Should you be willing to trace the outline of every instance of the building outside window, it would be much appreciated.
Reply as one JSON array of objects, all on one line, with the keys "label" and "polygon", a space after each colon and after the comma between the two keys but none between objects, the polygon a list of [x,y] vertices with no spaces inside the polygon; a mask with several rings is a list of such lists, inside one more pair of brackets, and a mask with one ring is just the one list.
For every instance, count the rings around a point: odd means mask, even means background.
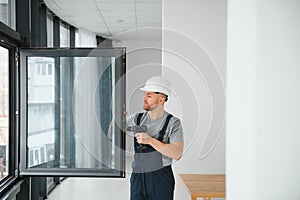
[{"label": "building outside window", "polygon": [[54,72],[53,74],[54,58],[37,58],[30,58],[28,61],[29,65],[28,66],[28,116],[31,119],[28,123],[28,131],[29,143],[28,141],[29,153],[28,151],[29,161],[28,166],[33,166],[54,160],[53,150],[54,148],[54,119],[55,121],[54,114],[55,105],[54,100]]},{"label": "building outside window", "polygon": [[8,155],[9,127],[9,75],[8,71],[9,67],[9,51],[6,49],[0,46],[0,180],[4,178],[4,177],[8,175]]}]

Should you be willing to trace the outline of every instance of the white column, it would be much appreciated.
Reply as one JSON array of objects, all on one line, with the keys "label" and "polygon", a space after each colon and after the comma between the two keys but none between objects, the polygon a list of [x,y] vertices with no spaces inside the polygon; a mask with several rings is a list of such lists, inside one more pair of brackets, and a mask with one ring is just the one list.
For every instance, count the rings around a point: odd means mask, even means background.
[{"label": "white column", "polygon": [[298,188],[300,184],[300,147],[299,143],[300,137],[299,119],[300,115],[300,81],[299,77],[300,71],[300,59],[299,55],[300,49],[300,2],[295,0],[266,0],[246,1],[228,0],[228,37],[227,60],[227,117],[226,154],[227,198],[231,200],[240,199],[255,199],[259,200],[272,199],[283,199],[296,200],[300,198],[300,192]]}]

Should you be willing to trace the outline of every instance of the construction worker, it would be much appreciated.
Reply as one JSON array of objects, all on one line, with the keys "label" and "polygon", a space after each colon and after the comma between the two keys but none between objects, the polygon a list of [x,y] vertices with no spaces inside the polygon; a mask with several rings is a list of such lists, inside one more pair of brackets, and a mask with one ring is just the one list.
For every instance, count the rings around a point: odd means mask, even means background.
[{"label": "construction worker", "polygon": [[144,103],[143,108],[145,112],[138,113],[131,115],[127,118],[127,125],[131,126],[135,125],[147,127],[147,132],[135,134],[134,143],[134,160],[132,166],[132,173],[130,181],[131,185],[130,200],[173,200],[173,198],[175,183],[173,172],[171,166],[173,159],[178,160],[181,158],[183,150],[183,131],[180,120],[167,112],[164,108],[165,103],[167,102],[171,92],[170,84],[164,77],[156,76],[147,80],[145,86],[140,90],[144,91]]}]

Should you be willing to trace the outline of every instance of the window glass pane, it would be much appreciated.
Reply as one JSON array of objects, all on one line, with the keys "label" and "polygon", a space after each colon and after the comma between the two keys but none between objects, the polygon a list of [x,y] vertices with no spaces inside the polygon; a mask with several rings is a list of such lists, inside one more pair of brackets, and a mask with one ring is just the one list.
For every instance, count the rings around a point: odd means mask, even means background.
[{"label": "window glass pane", "polygon": [[[29,155],[28,166],[32,166],[44,163],[46,161],[50,161],[54,159],[53,151],[51,154],[51,150],[53,149],[54,137],[54,76],[46,76],[46,66],[50,64],[50,65],[54,65],[54,58],[35,58],[28,60],[28,74],[28,118],[30,119],[28,123],[28,141]],[[42,155],[38,152],[47,152]]]},{"label": "window glass pane", "polygon": [[14,7],[15,3],[15,0],[0,0],[0,21],[13,29],[15,29],[15,11]]},{"label": "window glass pane", "polygon": [[69,28],[61,23],[60,28],[60,47],[70,47],[70,33]]},{"label": "window glass pane", "polygon": [[75,35],[75,46],[78,47],[97,47],[96,34],[91,33],[87,31],[81,29],[77,29]]},{"label": "window glass pane", "polygon": [[9,75],[8,71],[9,67],[9,51],[6,49],[0,46],[0,180],[6,176],[8,175],[9,157],[8,147],[9,135],[9,88],[8,90],[9,84]]},{"label": "window glass pane", "polygon": [[51,13],[49,11],[47,14],[47,47],[53,47],[53,17]]}]

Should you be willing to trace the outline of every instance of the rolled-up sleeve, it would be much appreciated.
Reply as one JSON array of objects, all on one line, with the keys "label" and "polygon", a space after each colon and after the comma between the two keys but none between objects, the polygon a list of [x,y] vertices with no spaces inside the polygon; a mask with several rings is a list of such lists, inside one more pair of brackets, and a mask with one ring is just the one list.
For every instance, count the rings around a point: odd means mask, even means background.
[{"label": "rolled-up sleeve", "polygon": [[184,141],[183,136],[183,130],[182,125],[180,119],[176,118],[173,120],[172,121],[170,131],[170,143],[178,142],[182,142]]}]

